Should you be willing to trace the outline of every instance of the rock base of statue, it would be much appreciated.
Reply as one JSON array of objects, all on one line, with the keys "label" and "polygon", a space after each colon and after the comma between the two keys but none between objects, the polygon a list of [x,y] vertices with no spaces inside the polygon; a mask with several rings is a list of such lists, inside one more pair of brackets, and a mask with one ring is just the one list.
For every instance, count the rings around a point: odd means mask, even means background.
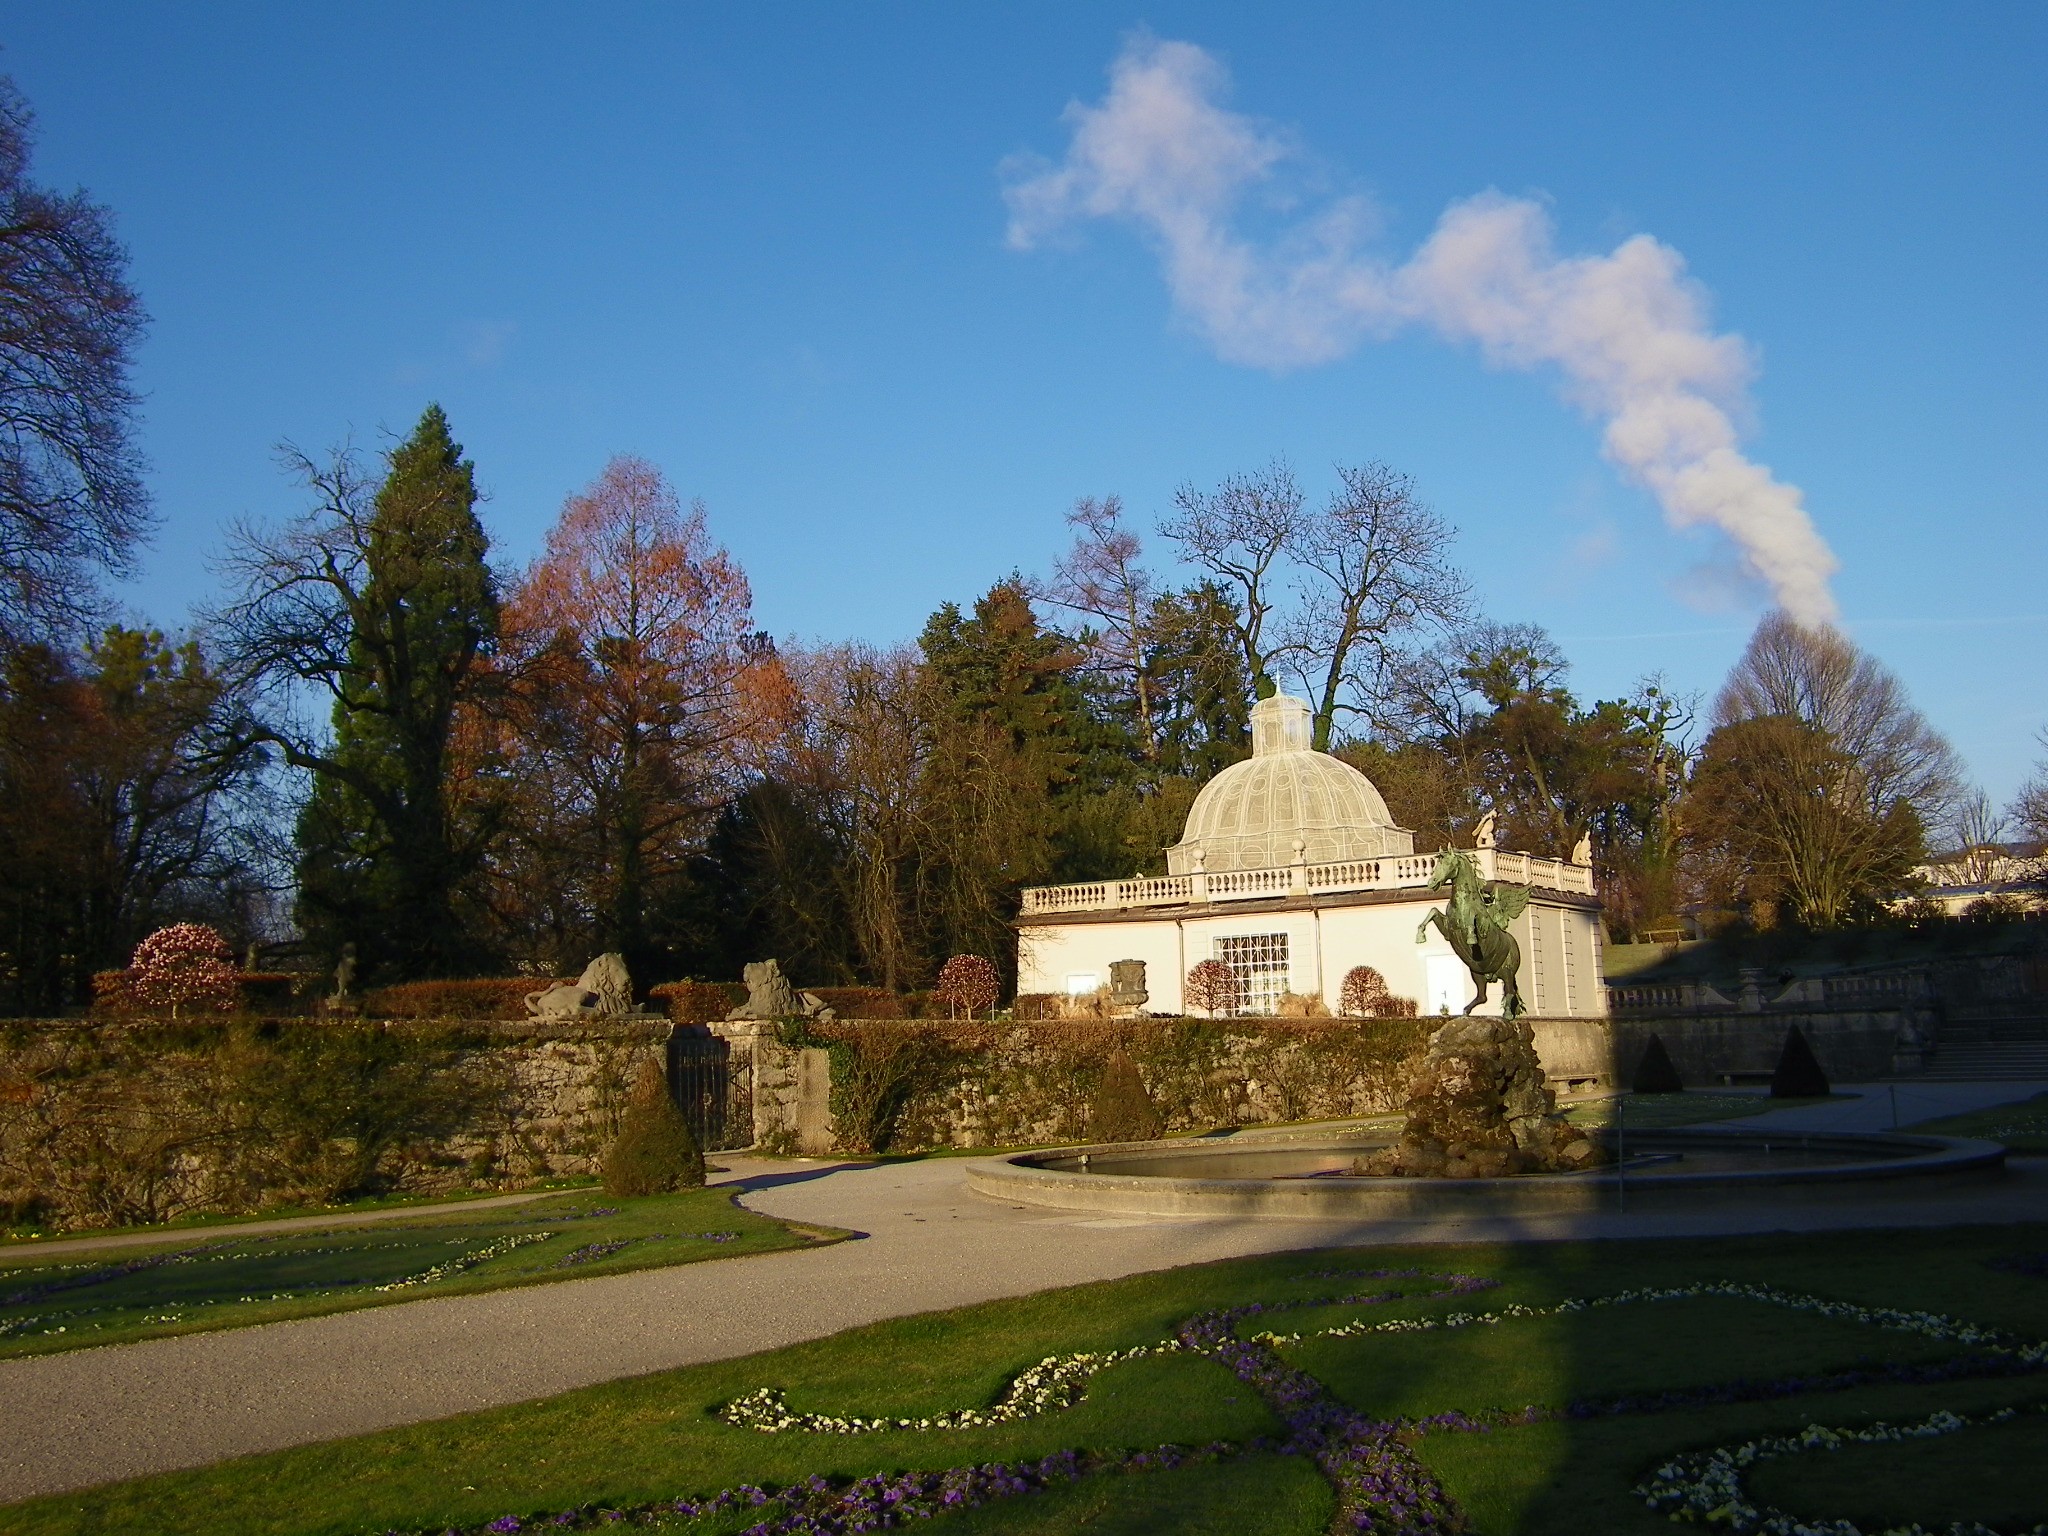
[{"label": "rock base of statue", "polygon": [[1554,1094],[1548,1089],[1529,1025],[1519,1020],[1463,1016],[1437,1029],[1410,1087],[1401,1141],[1361,1161],[1360,1173],[1417,1177],[1483,1178],[1587,1168],[1609,1160],[1603,1148],[1557,1114]]}]

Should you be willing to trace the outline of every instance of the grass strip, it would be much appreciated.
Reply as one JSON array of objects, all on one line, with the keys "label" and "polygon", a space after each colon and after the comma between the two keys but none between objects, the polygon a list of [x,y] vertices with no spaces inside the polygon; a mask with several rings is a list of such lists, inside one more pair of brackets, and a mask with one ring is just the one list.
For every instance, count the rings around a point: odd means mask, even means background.
[{"label": "grass strip", "polygon": [[838,1235],[778,1221],[738,1207],[729,1191],[713,1188],[638,1199],[615,1199],[595,1190],[559,1197],[532,1207],[493,1208],[277,1234],[235,1236],[233,1229],[207,1229],[204,1242],[146,1251],[40,1255],[19,1249],[0,1253],[0,1358],[284,1320],[435,1296],[456,1295],[813,1245]]}]

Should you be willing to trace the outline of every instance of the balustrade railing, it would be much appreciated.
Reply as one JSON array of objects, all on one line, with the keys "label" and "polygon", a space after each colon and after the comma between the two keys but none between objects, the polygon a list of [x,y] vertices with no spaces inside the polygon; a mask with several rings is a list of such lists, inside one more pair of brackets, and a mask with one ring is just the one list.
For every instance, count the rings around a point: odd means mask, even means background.
[{"label": "balustrade railing", "polygon": [[[1254,899],[1306,893],[1320,894],[1426,887],[1434,871],[1437,854],[1391,856],[1317,864],[1033,888],[1023,891],[1022,913],[1027,916]],[[1496,849],[1477,849],[1470,854],[1486,878],[1582,894],[1594,893],[1593,871],[1564,861]]]}]

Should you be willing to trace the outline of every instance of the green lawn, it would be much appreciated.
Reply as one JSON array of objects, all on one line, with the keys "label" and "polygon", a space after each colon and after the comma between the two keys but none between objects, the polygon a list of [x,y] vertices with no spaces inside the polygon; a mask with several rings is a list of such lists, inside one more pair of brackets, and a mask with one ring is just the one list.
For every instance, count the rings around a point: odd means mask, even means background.
[{"label": "green lawn", "polygon": [[[7,1262],[7,1249],[38,1241],[64,1241],[108,1235],[143,1233],[177,1233],[185,1231],[301,1217],[367,1213],[446,1204],[462,1204],[501,1197],[514,1191],[485,1188],[464,1188],[436,1194],[398,1194],[370,1195],[335,1203],[280,1204],[254,1211],[229,1215],[207,1212],[193,1213],[158,1223],[112,1227],[47,1230],[33,1223],[0,1228],[0,1262]],[[544,1193],[597,1186],[595,1177],[565,1177],[546,1180],[518,1193]]]},{"label": "green lawn", "polygon": [[[1575,1124],[1589,1128],[1602,1128],[1614,1125],[1618,1105],[1627,1129],[1662,1129],[1758,1115],[1773,1110],[1830,1102],[1826,1099],[1800,1098],[1773,1099],[1768,1093],[1703,1090],[1690,1090],[1674,1094],[1629,1095],[1580,1101],[1567,1107],[1567,1118]],[[1847,1099],[1850,1095],[1832,1095],[1832,1099]]]},{"label": "green lawn", "polygon": [[1931,1134],[1980,1138],[2000,1142],[2015,1152],[2048,1153],[2048,1093],[2025,1101],[1917,1123],[1907,1129]]},{"label": "green lawn", "polygon": [[442,1295],[567,1279],[785,1248],[820,1239],[736,1206],[728,1192],[710,1189],[639,1199],[614,1199],[593,1188],[528,1204],[266,1234],[238,1235],[234,1224],[165,1235],[164,1244],[40,1255],[29,1244],[0,1250],[0,1358],[262,1322]]},{"label": "green lawn", "polygon": [[[631,1527],[723,1536],[842,1498],[853,1479],[903,1474],[893,1488],[972,1488],[966,1510],[938,1515],[937,1532],[1173,1531],[1316,1536],[1330,1527],[1339,1496],[1312,1459],[1287,1452],[1284,1418],[1311,1401],[1367,1427],[1461,1410],[1480,1422],[1405,1431],[1384,1454],[1440,1487],[1488,1536],[1627,1536],[1672,1528],[1633,1489],[1672,1457],[1818,1424],[1840,1427],[2048,1403],[2048,1373],[1991,1367],[1982,1346],[1901,1315],[1827,1315],[1811,1303],[1939,1314],[2025,1341],[2048,1337],[2048,1282],[2031,1261],[2048,1252],[2048,1226],[1918,1232],[1297,1253],[1201,1266],[879,1324],[781,1351],[599,1386],[541,1401],[0,1509],[0,1535],[142,1530],[255,1536],[505,1529],[607,1528],[603,1511],[624,1512]],[[1860,1521],[2048,1520],[2048,1486],[2011,1469],[2039,1465],[2048,1413],[1934,1439],[1784,1456],[1751,1470],[1748,1492],[1814,1519],[1850,1514]],[[913,1420],[1004,1403],[1016,1377],[1048,1357],[1156,1345],[1189,1319],[1247,1308],[1187,1335],[1198,1346],[1114,1363],[1075,1388],[1075,1401],[981,1427],[763,1433],[719,1418],[719,1407],[767,1388],[783,1392],[789,1414]],[[817,1477],[816,1492],[692,1515],[674,1505],[753,1484],[772,1492]],[[1712,1281],[1771,1288],[1767,1295],[1688,1295],[1579,1307],[1582,1300]],[[1006,1481],[1045,1490],[1009,1497]]]}]

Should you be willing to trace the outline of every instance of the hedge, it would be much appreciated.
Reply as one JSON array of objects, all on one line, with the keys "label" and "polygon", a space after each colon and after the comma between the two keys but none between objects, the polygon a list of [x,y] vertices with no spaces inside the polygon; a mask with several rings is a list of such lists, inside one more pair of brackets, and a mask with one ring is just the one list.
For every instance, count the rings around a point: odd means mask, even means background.
[{"label": "hedge", "polygon": [[[292,1016],[306,1013],[315,1003],[324,979],[313,973],[271,972],[237,972],[238,998],[234,1013],[271,1017]],[[169,1009],[145,1004],[134,995],[128,969],[99,971],[91,977],[92,1014],[120,1018],[168,1018]]]},{"label": "hedge", "polygon": [[369,989],[363,996],[364,1010],[370,1017],[392,1019],[516,1020],[526,1017],[525,997],[559,984],[573,984],[574,977],[561,982],[545,978],[518,977],[417,981]]}]

